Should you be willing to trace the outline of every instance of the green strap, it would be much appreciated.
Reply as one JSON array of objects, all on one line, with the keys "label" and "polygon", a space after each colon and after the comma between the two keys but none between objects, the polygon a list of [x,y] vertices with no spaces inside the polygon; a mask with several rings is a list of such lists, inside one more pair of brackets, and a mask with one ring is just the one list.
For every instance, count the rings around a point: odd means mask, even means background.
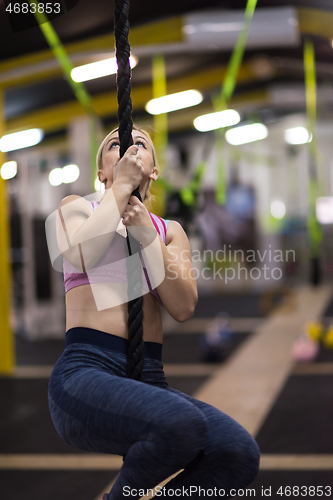
[{"label": "green strap", "polygon": [[37,0],[29,0],[30,4],[34,4],[37,5],[36,11],[34,15],[45,38],[53,54],[58,61],[62,69],[67,80],[73,91],[75,96],[80,103],[86,110],[90,118],[90,144],[92,173],[92,183],[93,185],[96,175],[96,157],[98,149],[97,122],[97,116],[93,107],[91,98],[83,83],[74,81],[71,76],[71,73],[73,66],[61,41],[45,13],[38,12],[38,6],[39,4]]},{"label": "green strap", "polygon": [[304,62],[305,78],[306,100],[308,127],[313,136],[312,142],[308,143],[310,165],[309,166],[309,208],[307,221],[307,225],[310,243],[310,251],[311,257],[318,257],[320,252],[320,247],[322,239],[322,231],[316,216],[316,201],[319,195],[319,191],[317,169],[317,92],[315,52],[314,46],[311,40],[307,39],[304,46]]},{"label": "green strap", "polygon": [[225,204],[226,200],[226,192],[227,190],[225,174],[225,137],[224,133],[220,130],[216,130],[215,133],[216,140],[215,142],[216,146],[217,162],[217,174],[215,196],[215,202],[221,205]]},{"label": "green strap", "polygon": [[311,40],[307,39],[304,46],[304,60],[305,80],[306,102],[308,125],[310,131],[313,135],[313,139],[309,144],[309,149],[314,156],[316,156],[316,144],[317,106],[317,94],[316,71],[315,53],[313,44]]},{"label": "green strap", "polygon": [[222,102],[226,102],[230,100],[234,92],[240,67],[243,59],[247,41],[249,29],[251,24],[258,0],[248,0],[247,3],[245,12],[243,25],[236,44],[233,51],[228,65],[227,72],[221,92],[221,98]]},{"label": "green strap", "polygon": [[[165,152],[168,140],[168,118],[167,113],[162,113],[154,116],[154,128],[156,132],[154,135],[154,142],[158,157],[159,157],[160,165],[162,173],[164,169],[165,157]],[[152,74],[153,94],[153,98],[158,98],[167,94],[166,76],[165,63],[165,59],[163,55],[158,54],[153,56],[152,63]]]},{"label": "green strap", "polygon": [[[258,0],[248,0],[245,11],[243,25],[236,44],[231,55],[227,69],[226,76],[220,94],[213,102],[213,104],[215,111],[220,111],[227,108],[227,102],[230,101],[235,89],[239,70],[243,60],[249,29],[251,24]],[[220,204],[224,204],[226,199],[226,185],[225,174],[224,153],[225,139],[220,130],[216,131],[218,155],[217,166],[217,181],[215,195],[216,202]]]},{"label": "green strap", "polygon": [[[34,15],[45,38],[52,52],[62,68],[66,78],[72,89],[78,101],[86,108],[89,113],[94,113],[91,102],[91,98],[84,85],[80,82],[75,82],[71,77],[71,72],[73,68],[72,64],[61,41],[58,36],[51,23],[48,19],[45,13],[38,12],[38,6],[34,14]],[[40,5],[37,0],[29,0],[30,4]]]},{"label": "green strap", "polygon": [[206,162],[202,160],[197,166],[193,178],[187,186],[183,187],[180,191],[180,195],[183,203],[189,206],[193,205],[195,201],[195,194],[199,191],[206,168]]}]

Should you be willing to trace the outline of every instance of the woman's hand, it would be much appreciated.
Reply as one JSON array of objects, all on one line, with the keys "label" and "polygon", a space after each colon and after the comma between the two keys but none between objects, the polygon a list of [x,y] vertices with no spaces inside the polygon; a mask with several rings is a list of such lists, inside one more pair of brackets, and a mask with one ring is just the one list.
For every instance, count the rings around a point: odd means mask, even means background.
[{"label": "woman's hand", "polygon": [[131,196],[128,204],[123,214],[122,222],[127,228],[130,234],[145,247],[151,243],[155,238],[157,234],[155,227],[152,221],[148,211],[142,202],[135,196]]},{"label": "woman's hand", "polygon": [[126,152],[122,158],[118,159],[114,167],[114,171],[113,175],[114,181],[117,181],[117,183],[129,184],[131,188],[131,192],[135,190],[139,186],[141,181],[144,174],[144,170],[141,153],[138,146],[132,145]]}]

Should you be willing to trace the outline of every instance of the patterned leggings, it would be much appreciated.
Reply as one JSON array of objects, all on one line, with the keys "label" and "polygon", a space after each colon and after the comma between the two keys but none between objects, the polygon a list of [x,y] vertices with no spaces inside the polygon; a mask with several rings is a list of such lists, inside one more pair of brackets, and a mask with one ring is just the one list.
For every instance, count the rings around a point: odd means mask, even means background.
[{"label": "patterned leggings", "polygon": [[165,379],[161,358],[162,344],[145,342],[145,384],[125,377],[127,340],[95,329],[76,327],[66,332],[66,347],[53,369],[49,383],[48,394],[51,417],[58,434],[71,446],[83,450],[120,455],[124,457],[123,465],[113,487],[108,495],[109,500],[136,499],[142,496],[142,490],[152,489],[172,474],[185,469],[164,486],[163,496],[173,495],[179,498],[190,497],[194,500],[206,495],[198,488],[214,490],[213,498],[229,498],[231,489],[245,488],[254,480],[258,472],[260,454],[256,442],[238,423],[218,409],[169,387]]}]

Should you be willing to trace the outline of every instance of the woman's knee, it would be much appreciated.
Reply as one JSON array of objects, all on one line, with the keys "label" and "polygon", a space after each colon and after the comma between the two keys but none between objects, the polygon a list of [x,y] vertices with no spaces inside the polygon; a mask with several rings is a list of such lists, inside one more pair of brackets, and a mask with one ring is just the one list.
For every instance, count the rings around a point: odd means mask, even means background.
[{"label": "woman's knee", "polygon": [[249,435],[244,439],[238,441],[231,452],[231,457],[230,464],[233,474],[237,479],[238,487],[244,487],[249,485],[254,480],[257,475],[259,470],[260,454],[259,448],[255,440]]}]

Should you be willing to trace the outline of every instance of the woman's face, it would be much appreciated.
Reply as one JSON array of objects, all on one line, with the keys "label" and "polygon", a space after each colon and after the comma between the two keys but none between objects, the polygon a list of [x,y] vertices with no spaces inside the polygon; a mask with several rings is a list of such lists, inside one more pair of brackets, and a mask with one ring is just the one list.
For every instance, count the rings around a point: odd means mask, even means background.
[{"label": "woman's face", "polygon": [[[144,174],[140,184],[140,193],[143,200],[144,198],[146,188],[150,179],[156,180],[158,176],[158,172],[154,164],[152,148],[149,140],[143,133],[138,130],[132,130],[133,144],[139,147],[139,152],[144,169]],[[98,173],[100,181],[103,182],[106,180],[105,188],[107,189],[111,187],[114,181],[113,175],[114,173],[114,168],[119,158],[120,149],[119,144],[118,130],[108,138],[102,152],[102,168]]]}]

